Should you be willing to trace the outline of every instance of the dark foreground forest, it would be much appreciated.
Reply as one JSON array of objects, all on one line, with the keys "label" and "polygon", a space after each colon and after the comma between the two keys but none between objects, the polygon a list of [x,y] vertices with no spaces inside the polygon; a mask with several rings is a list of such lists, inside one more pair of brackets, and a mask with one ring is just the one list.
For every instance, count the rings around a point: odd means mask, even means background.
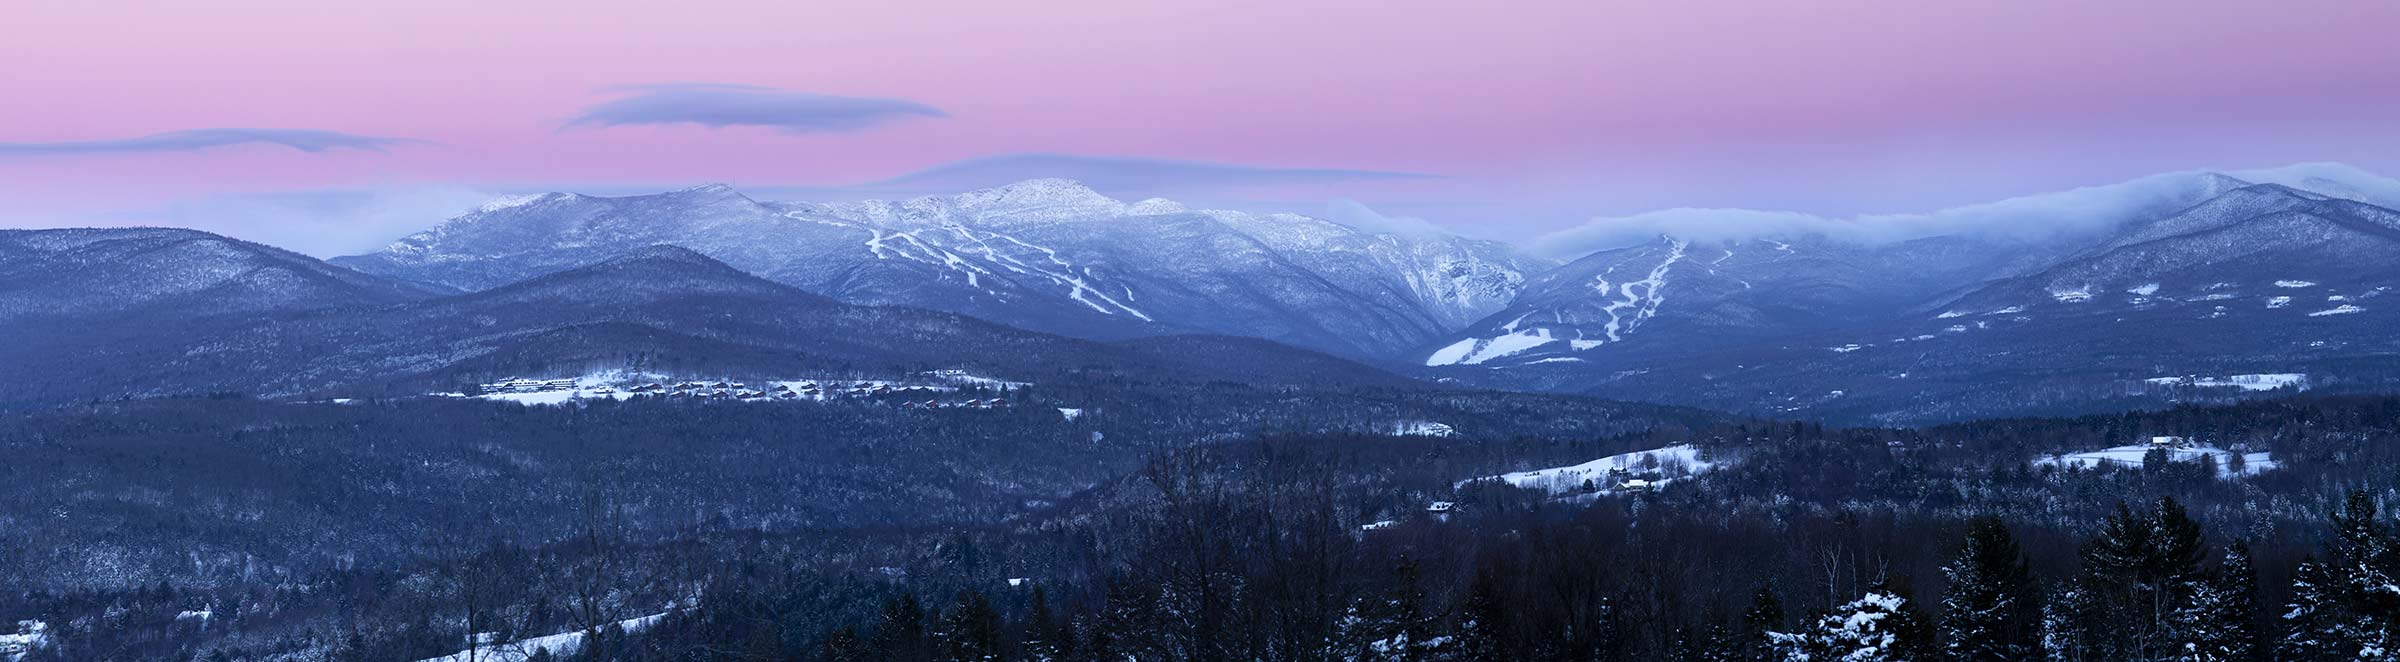
[{"label": "dark foreground forest", "polygon": [[[1030,391],[1010,410],[905,413],[868,403],[719,405],[636,401],[561,408],[429,401],[302,405],[225,399],[104,404],[12,420],[0,434],[0,573],[0,621],[39,631],[24,659],[497,660],[2380,660],[2400,637],[2400,535],[2391,513],[2400,463],[2400,397],[2305,398],[2102,417],[1989,421],[1921,429],[1833,429],[1568,398],[1423,392],[1332,395],[1222,387],[1186,393]],[[1689,443],[1715,470],[1641,466],[1662,488],[1618,489],[1608,480],[1554,492],[1477,478]],[[2053,454],[2136,444],[2159,435],[2272,458],[2276,468],[2253,472],[2154,452],[2135,464],[2060,467]],[[1456,436],[1393,436],[1390,421],[1441,420]]]}]

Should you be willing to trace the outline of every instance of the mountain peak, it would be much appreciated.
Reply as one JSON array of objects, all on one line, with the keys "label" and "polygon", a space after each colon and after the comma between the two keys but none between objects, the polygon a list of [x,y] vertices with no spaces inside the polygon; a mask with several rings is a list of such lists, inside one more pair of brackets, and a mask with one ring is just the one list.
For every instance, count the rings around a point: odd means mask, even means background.
[{"label": "mountain peak", "polygon": [[1049,206],[1098,207],[1116,208],[1122,206],[1120,202],[1105,195],[1077,180],[1062,178],[1041,178],[1022,181],[994,188],[969,192],[959,196],[961,203],[970,206],[1009,206],[1026,207]]},{"label": "mountain peak", "polygon": [[681,246],[669,244],[656,244],[627,251],[593,264],[561,273],[590,272],[621,273],[672,273],[716,276],[746,281],[757,280],[755,276],[707,255]]},{"label": "mountain peak", "polygon": [[1164,198],[1153,197],[1136,202],[1127,208],[1127,213],[1135,215],[1156,215],[1178,213],[1188,211],[1188,207],[1178,202]]},{"label": "mountain peak", "polygon": [[722,263],[703,254],[684,247],[671,244],[658,244],[630,250],[604,261],[600,264],[652,261],[699,265],[722,265]]},{"label": "mountain peak", "polygon": [[563,195],[556,193],[543,193],[541,194],[511,195],[499,197],[487,202],[474,210],[479,213],[491,213],[531,205],[553,197]]},{"label": "mountain peak", "polygon": [[729,185],[721,183],[708,183],[659,194],[655,197],[669,200],[702,203],[737,202],[752,202],[752,200]]},{"label": "mountain peak", "polygon": [[631,250],[599,262],[521,281],[485,291],[479,295],[506,297],[524,296],[529,292],[577,292],[577,297],[600,297],[629,296],[637,292],[680,291],[701,292],[705,291],[765,293],[802,300],[816,300],[822,298],[765,280],[703,254],[680,246],[660,244]]}]

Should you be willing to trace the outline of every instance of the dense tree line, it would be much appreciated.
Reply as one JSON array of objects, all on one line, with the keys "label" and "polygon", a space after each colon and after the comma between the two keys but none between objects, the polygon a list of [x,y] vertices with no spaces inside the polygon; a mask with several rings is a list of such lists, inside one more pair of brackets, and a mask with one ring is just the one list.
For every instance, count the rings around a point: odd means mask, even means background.
[{"label": "dense tree line", "polygon": [[[51,627],[38,659],[407,660],[579,633],[579,651],[553,658],[688,659],[2349,660],[2388,648],[2400,569],[2388,507],[2399,474],[2400,398],[2299,399],[2141,414],[1993,421],[1924,429],[1840,429],[1810,423],[1650,423],[1626,432],[1602,415],[1576,429],[1573,404],[1478,394],[1331,396],[1289,392],[1092,395],[1036,390],[1022,397],[1048,402],[1099,403],[1068,422],[1052,410],[906,415],[860,403],[749,409],[627,402],[586,408],[519,409],[477,403],[379,403],[347,406],[225,402],[110,406],[85,414],[13,420],[0,436],[14,458],[1,562],[33,579],[0,596],[0,624],[38,617]],[[1468,479],[1672,444],[1696,443],[1721,467],[1669,487],[1627,494],[1574,491],[1563,495]],[[2061,470],[2038,459],[2174,433],[2220,446],[2272,452],[2283,468],[2239,479],[2193,461]],[[817,512],[869,518],[763,523],[759,516],[852,486],[860,496]],[[1463,428],[1455,439],[1368,434],[1374,421],[1433,417]],[[38,573],[119,558],[135,579],[51,581]],[[945,491],[915,513],[920,492],[869,489],[898,478]],[[111,518],[123,528],[43,521],[51,513]],[[571,469],[495,472],[512,461]],[[1317,406],[1370,413],[1309,418]],[[1477,428],[1514,412],[1521,427]],[[137,542],[161,550],[154,558],[126,554]]]},{"label": "dense tree line", "polygon": [[[1305,526],[1311,515],[1276,511],[1292,494],[1257,501],[1189,484],[1172,486],[1136,535],[1148,539],[1112,570],[1088,579],[917,592],[879,593],[880,607],[851,609],[852,618],[822,618],[826,593],[750,582],[718,587],[689,615],[610,659],[1029,660],[1665,660],[1716,661],[2316,660],[2383,659],[2400,617],[2392,591],[2394,533],[2364,491],[2325,521],[2333,535],[2316,557],[2299,561],[2286,598],[2270,603],[2246,542],[2215,539],[2172,498],[2116,512],[2075,549],[2082,567],[2057,575],[2036,574],[2010,524],[1987,516],[1954,523],[1888,523],[1904,530],[1964,529],[1954,542],[1919,546],[1940,564],[1939,579],[1906,575],[1899,546],[1827,563],[1863,564],[1864,576],[1798,576],[1719,565],[1747,557],[1815,556],[1824,550],[1737,549],[1750,531],[1696,526],[1670,506],[1602,505],[1572,513],[1542,507],[1359,535]],[[1789,528],[1858,526],[1831,518],[1786,522]]]}]

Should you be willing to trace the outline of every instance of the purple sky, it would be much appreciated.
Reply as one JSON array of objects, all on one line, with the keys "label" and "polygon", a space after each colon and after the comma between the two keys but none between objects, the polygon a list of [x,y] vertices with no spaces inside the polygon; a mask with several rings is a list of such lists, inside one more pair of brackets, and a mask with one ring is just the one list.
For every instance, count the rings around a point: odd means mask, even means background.
[{"label": "purple sky", "polygon": [[0,36],[0,226],[146,222],[237,228],[316,253],[372,246],[400,231],[429,225],[485,194],[554,188],[623,192],[720,181],[760,190],[859,186],[975,158],[981,166],[906,182],[932,188],[1081,156],[1114,157],[1072,167],[1193,197],[1317,211],[1341,197],[1481,236],[1526,237],[1591,218],[1681,206],[1789,209],[1825,214],[1915,211],[2184,169],[2340,161],[2387,174],[2400,172],[2399,4],[2380,0],[1891,2],[1325,1],[1094,2],[575,1],[13,0]]}]

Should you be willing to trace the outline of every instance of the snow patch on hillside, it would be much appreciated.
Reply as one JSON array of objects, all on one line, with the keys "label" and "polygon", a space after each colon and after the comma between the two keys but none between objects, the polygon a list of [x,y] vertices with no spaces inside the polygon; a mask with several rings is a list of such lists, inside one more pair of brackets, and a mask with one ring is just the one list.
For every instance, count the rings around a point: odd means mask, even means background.
[{"label": "snow patch on hillside", "polygon": [[1471,338],[1461,340],[1437,350],[1426,359],[1425,366],[1461,365],[1473,365],[1531,350],[1556,341],[1547,328],[1537,328],[1487,339]]},{"label": "snow patch on hillside", "polygon": [[[474,650],[464,650],[450,655],[426,659],[418,662],[523,662],[534,657],[537,652],[547,650],[552,656],[565,658],[581,648],[586,633],[579,630],[515,641],[492,643]],[[627,634],[636,634],[655,625],[666,617],[671,611],[619,621],[614,624]]]},{"label": "snow patch on hillside", "polygon": [[2264,391],[2290,386],[2295,386],[2305,389],[2307,385],[2307,375],[2302,373],[2263,373],[2234,375],[2222,377],[2188,376],[2148,378],[2144,381],[2154,385],[2196,387],[2228,387],[2251,391]]},{"label": "snow patch on hillside", "polygon": [[1455,436],[1455,429],[1451,426],[1440,422],[1417,420],[1397,421],[1389,427],[1392,436],[1447,437]]},{"label": "snow patch on hillside", "polygon": [[17,621],[15,633],[0,634],[0,660],[7,660],[11,662],[21,659],[37,648],[45,646],[48,641],[48,626],[46,622],[38,620]]},{"label": "snow patch on hillside", "polygon": [[529,195],[504,196],[490,201],[478,207],[476,211],[480,213],[491,213],[532,204],[546,198],[550,194],[533,194]]},{"label": "snow patch on hillside", "polygon": [[[2152,449],[2163,447],[2159,444],[2136,444],[2095,451],[2053,455],[2035,459],[2033,466],[2074,467],[2090,469],[2106,466],[2125,468],[2141,468]],[[2179,445],[2166,448],[2171,462],[2199,462],[2205,457],[2214,458],[2221,476],[2232,477],[2230,464],[2233,453],[2215,447],[2196,445]],[[2273,460],[2269,452],[2243,453],[2242,477],[2280,468],[2279,464]]]},{"label": "snow patch on hillside", "polygon": [[1582,464],[1506,474],[1476,480],[1499,480],[1520,488],[1544,490],[1555,495],[1580,491],[1587,480],[1602,489],[1627,488],[1626,481],[1645,481],[1638,487],[1655,488],[1675,479],[1708,472],[1721,466],[1721,462],[1701,459],[1702,449],[1689,444],[1679,444],[1662,448],[1608,456]]}]

